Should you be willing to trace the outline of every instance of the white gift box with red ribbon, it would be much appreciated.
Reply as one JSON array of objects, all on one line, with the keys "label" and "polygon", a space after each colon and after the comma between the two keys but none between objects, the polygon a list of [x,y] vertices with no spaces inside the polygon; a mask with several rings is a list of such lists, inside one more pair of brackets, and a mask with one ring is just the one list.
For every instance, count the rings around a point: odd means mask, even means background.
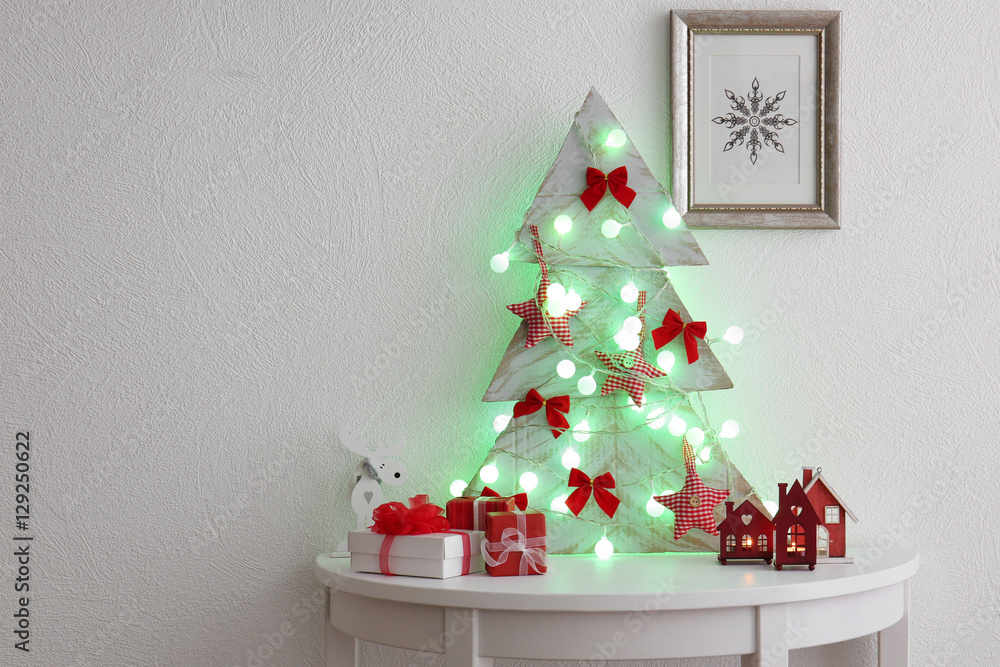
[{"label": "white gift box with red ribbon", "polygon": [[481,552],[481,544],[484,538],[484,531],[456,530],[415,535],[385,535],[363,530],[348,532],[348,547],[351,553],[351,570],[355,572],[369,572],[381,574],[438,578],[447,578],[485,571],[485,564]]}]

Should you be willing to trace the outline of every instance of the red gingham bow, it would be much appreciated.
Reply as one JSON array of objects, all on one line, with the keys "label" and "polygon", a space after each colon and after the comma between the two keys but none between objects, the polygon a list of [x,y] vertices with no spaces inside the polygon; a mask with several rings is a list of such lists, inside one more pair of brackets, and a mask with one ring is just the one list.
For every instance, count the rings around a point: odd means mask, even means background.
[{"label": "red gingham bow", "polygon": [[586,174],[587,188],[579,197],[589,211],[592,211],[605,195],[606,191],[610,189],[612,195],[624,206],[628,208],[636,196],[636,192],[627,185],[628,177],[626,165],[613,170],[606,175],[596,168],[588,167]]},{"label": "red gingham bow", "polygon": [[573,468],[570,472],[568,487],[579,487],[564,501],[568,507],[577,517],[593,494],[597,505],[612,519],[621,501],[607,489],[616,487],[615,481],[610,472],[602,474],[592,480],[587,475],[577,468]]},{"label": "red gingham bow", "polygon": [[[527,493],[523,492],[513,496],[517,508],[522,511],[526,510],[528,505]],[[482,497],[501,497],[501,495],[487,486],[484,486],[483,490],[479,495]]]},{"label": "red gingham bow", "polygon": [[546,417],[549,425],[553,427],[552,432],[556,439],[569,427],[569,423],[564,414],[570,409],[570,400],[568,395],[557,396],[546,400],[533,388],[527,394],[525,400],[515,404],[513,414],[515,418],[536,412],[544,406],[546,410]]},{"label": "red gingham bow", "polygon": [[704,339],[707,332],[707,325],[705,321],[684,323],[679,313],[670,308],[664,317],[662,326],[655,329],[651,332],[655,348],[659,349],[674,339],[678,334],[683,333],[688,363],[692,364],[699,359],[698,345],[696,338]]}]

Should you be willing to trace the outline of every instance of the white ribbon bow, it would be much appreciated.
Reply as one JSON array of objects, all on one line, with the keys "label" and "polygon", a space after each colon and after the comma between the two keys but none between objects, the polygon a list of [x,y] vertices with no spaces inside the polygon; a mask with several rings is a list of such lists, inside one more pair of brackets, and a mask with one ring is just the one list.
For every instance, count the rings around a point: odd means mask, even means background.
[{"label": "white ribbon bow", "polygon": [[[501,534],[500,542],[489,542],[485,540],[481,543],[481,551],[486,563],[493,567],[504,564],[511,552],[521,552],[519,571],[520,576],[527,576],[529,565],[534,572],[538,573],[547,565],[546,553],[543,548],[546,544],[546,536],[527,538],[526,517],[523,511],[514,511],[517,524],[516,528],[505,528]],[[501,552],[495,559],[489,554],[489,550]]]}]

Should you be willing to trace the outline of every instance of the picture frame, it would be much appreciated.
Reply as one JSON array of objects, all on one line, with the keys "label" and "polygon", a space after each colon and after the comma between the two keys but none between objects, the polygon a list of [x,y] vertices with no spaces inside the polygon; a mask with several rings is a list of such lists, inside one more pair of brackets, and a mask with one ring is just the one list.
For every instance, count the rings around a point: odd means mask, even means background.
[{"label": "picture frame", "polygon": [[673,158],[673,202],[689,228],[782,228],[839,229],[839,137],[840,11],[675,11],[671,14]]}]

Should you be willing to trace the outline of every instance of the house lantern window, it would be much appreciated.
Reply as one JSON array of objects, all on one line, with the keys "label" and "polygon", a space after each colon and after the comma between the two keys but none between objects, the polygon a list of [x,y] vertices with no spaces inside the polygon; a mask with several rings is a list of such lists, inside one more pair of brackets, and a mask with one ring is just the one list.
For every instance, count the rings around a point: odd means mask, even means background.
[{"label": "house lantern window", "polygon": [[803,526],[799,524],[793,524],[789,529],[787,535],[787,553],[794,556],[805,556],[805,532]]},{"label": "house lantern window", "polygon": [[840,506],[825,506],[825,524],[835,524],[840,523]]}]

